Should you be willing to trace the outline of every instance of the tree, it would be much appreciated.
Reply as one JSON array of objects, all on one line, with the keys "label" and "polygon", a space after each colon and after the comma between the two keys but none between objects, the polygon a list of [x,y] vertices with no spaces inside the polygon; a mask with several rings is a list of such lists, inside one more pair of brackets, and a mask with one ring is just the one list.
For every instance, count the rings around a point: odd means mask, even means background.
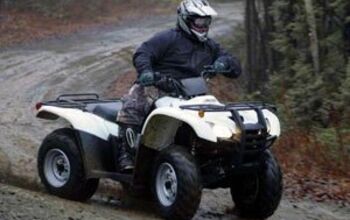
[{"label": "tree", "polygon": [[320,73],[320,66],[319,49],[318,40],[317,27],[313,4],[312,5],[312,0],[304,0],[305,4],[306,13],[307,21],[310,31],[309,35],[310,39],[310,47],[313,61],[313,65],[315,73],[318,74]]},{"label": "tree", "polygon": [[248,92],[265,91],[265,85],[268,80],[268,53],[266,48],[267,44],[267,36],[265,28],[263,24],[260,19],[260,14],[257,8],[256,0],[246,0],[246,15],[245,24],[246,28],[247,56],[246,71],[248,84],[247,85]]}]

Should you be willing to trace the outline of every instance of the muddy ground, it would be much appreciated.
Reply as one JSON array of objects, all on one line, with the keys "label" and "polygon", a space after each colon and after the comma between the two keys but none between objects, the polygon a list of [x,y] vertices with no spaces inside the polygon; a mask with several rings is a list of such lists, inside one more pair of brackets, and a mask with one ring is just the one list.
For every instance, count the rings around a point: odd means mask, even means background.
[{"label": "muddy ground", "polygon": [[[130,62],[133,51],[140,43],[159,31],[174,26],[176,17],[172,15],[151,17],[140,21],[132,21],[114,26],[110,26],[87,31],[59,39],[52,39],[0,50],[0,95],[1,99],[0,112],[0,180],[8,185],[0,185],[0,219],[152,219],[156,218],[153,212],[154,208],[153,204],[145,201],[132,199],[122,193],[118,185],[114,186],[115,191],[104,192],[100,191],[93,199],[86,204],[71,202],[52,197],[42,192],[36,169],[36,154],[41,141],[53,129],[62,126],[63,122],[49,122],[36,119],[34,108],[36,101],[55,99],[59,94],[66,93],[95,92],[103,95],[122,74],[133,70]],[[273,219],[349,219],[350,213],[349,209],[343,208],[330,204],[318,204],[306,201],[294,203],[285,199]],[[239,219],[231,212],[233,205],[227,191],[221,189],[213,191],[205,191],[196,219]],[[216,5],[220,15],[214,22],[212,34],[213,38],[233,33],[233,26],[243,20],[243,5],[240,1]],[[29,191],[21,188],[35,189],[40,191]],[[9,184],[23,187],[17,188]]]},{"label": "muddy ground", "polygon": [[[155,207],[153,203],[140,199],[131,198],[124,194],[117,195],[120,188],[117,187],[113,196],[109,193],[101,193],[95,196],[87,203],[83,203],[73,202],[54,197],[42,192],[34,192],[11,186],[0,184],[0,219],[13,220],[23,219],[78,220],[94,220],[101,219],[120,220],[126,220],[130,219],[137,220],[159,219],[154,211]],[[281,204],[274,216],[269,219],[274,220],[348,220],[349,216],[350,208],[340,208],[331,204],[318,204],[306,201],[300,202],[292,202],[284,200]],[[207,220],[221,219],[222,220],[243,220],[235,216],[232,210],[233,204],[229,197],[227,190],[220,189],[213,191],[205,191],[200,208],[194,218],[196,220],[202,219]]]}]

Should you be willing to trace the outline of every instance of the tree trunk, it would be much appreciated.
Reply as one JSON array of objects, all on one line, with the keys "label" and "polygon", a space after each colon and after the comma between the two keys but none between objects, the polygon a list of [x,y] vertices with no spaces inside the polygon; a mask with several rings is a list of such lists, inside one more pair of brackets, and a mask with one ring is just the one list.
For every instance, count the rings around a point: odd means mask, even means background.
[{"label": "tree trunk", "polygon": [[[271,71],[270,65],[273,66],[272,50],[269,45],[269,30],[272,30],[272,27],[271,18],[268,14],[268,9],[271,4],[272,0],[264,0],[257,6],[257,1],[253,0],[246,0],[246,16],[245,20],[246,36],[246,42],[247,46],[246,50],[247,56],[246,70],[247,80],[247,89],[249,93],[255,92],[259,91],[263,93],[266,88],[266,83],[269,79],[269,74]],[[265,16],[262,20],[260,16],[260,12]],[[269,25],[270,29],[267,29],[267,25]],[[264,22],[265,18],[267,20]]]},{"label": "tree trunk", "polygon": [[313,61],[314,70],[317,75],[320,73],[320,69],[319,50],[319,45],[318,41],[317,28],[316,21],[312,0],[304,0],[305,4],[306,13],[307,17],[307,21],[310,31],[309,35],[310,39],[310,45],[311,53]]},{"label": "tree trunk", "polygon": [[259,75],[261,71],[261,40],[259,26],[259,18],[258,13],[256,9],[255,0],[246,0],[246,17],[245,21],[246,31],[247,56],[247,64],[246,69],[248,84],[248,92],[251,93],[256,91],[259,87],[260,81],[261,76]]},{"label": "tree trunk", "polygon": [[255,77],[257,80],[256,85],[258,89],[262,92],[264,92],[265,84],[268,80],[269,79],[268,72],[268,64],[267,66],[268,61],[267,46],[268,46],[267,35],[266,29],[264,24],[261,20],[259,14],[261,10],[259,6],[257,8],[255,4],[254,5],[254,9],[253,13],[254,17],[254,21],[256,30],[256,43],[257,63],[256,72],[254,73]]},{"label": "tree trunk", "polygon": [[246,40],[246,46],[247,46],[246,50],[247,56],[246,71],[245,71],[247,75],[247,88],[249,93],[250,93],[255,90],[254,89],[253,80],[254,82],[253,75],[253,68],[255,57],[255,53],[252,52],[254,47],[253,32],[253,23],[251,7],[254,0],[248,0],[246,1],[245,18]]},{"label": "tree trunk", "polygon": [[274,30],[273,25],[273,18],[270,16],[269,11],[269,10],[272,5],[272,0],[263,0],[264,14],[265,26],[264,31],[266,48],[267,58],[267,69],[268,67],[267,74],[269,75],[274,72],[275,66],[275,55],[273,49],[272,49],[270,44],[271,40],[271,34]]}]

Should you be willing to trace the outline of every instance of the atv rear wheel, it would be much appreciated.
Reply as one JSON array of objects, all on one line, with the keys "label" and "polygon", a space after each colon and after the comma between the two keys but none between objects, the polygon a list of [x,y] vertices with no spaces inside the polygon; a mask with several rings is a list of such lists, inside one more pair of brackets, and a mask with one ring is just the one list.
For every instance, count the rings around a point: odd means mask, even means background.
[{"label": "atv rear wheel", "polygon": [[201,185],[198,168],[192,155],[184,148],[180,146],[173,145],[164,150],[159,154],[154,167],[153,174],[153,193],[162,216],[168,219],[191,219],[197,211],[201,198]]},{"label": "atv rear wheel", "polygon": [[94,194],[98,187],[99,179],[87,179],[84,172],[82,158],[80,154],[76,140],[74,136],[73,130],[64,128],[66,129],[60,129],[53,132],[46,137],[40,147],[38,154],[38,169],[40,178],[45,187],[51,194],[72,200],[81,201],[87,200]]},{"label": "atv rear wheel", "polygon": [[278,163],[273,155],[270,151],[266,151],[261,155],[260,162],[260,168],[256,173],[240,175],[233,179],[231,186],[231,194],[237,210],[240,217],[253,218],[264,219],[272,215],[277,208],[280,202],[282,194],[282,173]]}]

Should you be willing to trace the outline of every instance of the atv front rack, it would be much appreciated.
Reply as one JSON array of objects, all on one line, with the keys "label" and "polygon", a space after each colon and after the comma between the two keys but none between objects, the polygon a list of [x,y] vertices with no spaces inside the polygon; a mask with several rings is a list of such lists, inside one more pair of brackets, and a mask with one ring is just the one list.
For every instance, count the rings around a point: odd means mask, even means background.
[{"label": "atv front rack", "polygon": [[182,109],[209,112],[220,112],[231,111],[232,109],[237,110],[245,110],[264,109],[268,109],[274,112],[278,111],[277,110],[276,106],[267,103],[261,102],[242,102],[238,103],[232,103],[225,105],[206,104],[190,105],[183,105],[179,107]]},{"label": "atv front rack", "polygon": [[[203,104],[195,105],[186,105],[180,106],[181,109],[188,110],[207,112],[231,112],[232,116],[231,119],[235,122],[241,133],[239,140],[236,140],[239,149],[239,153],[236,152],[232,154],[234,166],[241,166],[245,156],[258,154],[266,150],[272,146],[277,137],[269,134],[267,125],[265,117],[262,110],[267,109],[276,112],[277,108],[273,105],[261,102],[246,102],[244,103],[233,103],[225,105],[201,105]],[[256,112],[258,120],[257,124],[244,123],[244,118],[238,113],[241,111],[246,111],[248,110],[252,110]]]}]

